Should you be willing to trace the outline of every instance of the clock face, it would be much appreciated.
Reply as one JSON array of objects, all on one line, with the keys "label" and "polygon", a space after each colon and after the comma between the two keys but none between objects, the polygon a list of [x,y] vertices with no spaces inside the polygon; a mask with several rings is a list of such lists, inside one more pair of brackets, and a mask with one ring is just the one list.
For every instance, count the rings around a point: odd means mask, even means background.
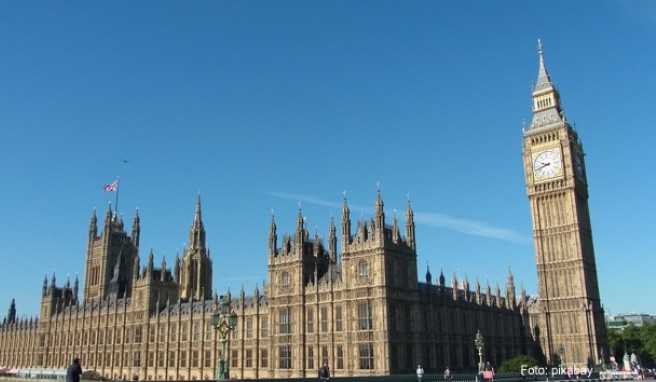
[{"label": "clock face", "polygon": [[539,152],[534,156],[533,163],[533,169],[536,180],[549,179],[558,176],[562,174],[562,162],[560,150],[557,147]]}]

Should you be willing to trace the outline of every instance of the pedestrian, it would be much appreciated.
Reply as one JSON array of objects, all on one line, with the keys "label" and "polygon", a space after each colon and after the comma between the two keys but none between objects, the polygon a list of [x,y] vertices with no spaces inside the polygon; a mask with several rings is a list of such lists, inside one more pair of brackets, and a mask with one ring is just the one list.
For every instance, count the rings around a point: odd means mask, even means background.
[{"label": "pedestrian", "polygon": [[416,371],[417,377],[418,382],[422,382],[422,381],[424,374],[424,370],[421,365],[422,364],[419,364]]},{"label": "pedestrian", "polygon": [[319,370],[319,380],[322,382],[329,381],[330,379],[330,371],[327,360],[324,360],[322,367]]},{"label": "pedestrian", "polygon": [[451,380],[451,372],[448,366],[447,366],[444,372],[444,379],[446,382],[450,382]]},{"label": "pedestrian", "polygon": [[82,373],[82,369],[80,363],[80,359],[76,358],[72,360],[72,364],[67,368],[66,377],[66,382],[80,382],[80,377]]}]

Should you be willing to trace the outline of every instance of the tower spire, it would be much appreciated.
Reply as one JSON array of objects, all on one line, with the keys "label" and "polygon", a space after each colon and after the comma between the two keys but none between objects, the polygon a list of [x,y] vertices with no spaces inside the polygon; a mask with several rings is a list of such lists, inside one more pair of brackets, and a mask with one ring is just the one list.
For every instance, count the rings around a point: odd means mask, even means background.
[{"label": "tower spire", "polygon": [[539,64],[538,75],[536,83],[533,91],[538,91],[543,89],[547,87],[553,86],[551,82],[551,79],[545,65],[544,56],[544,50],[542,40],[538,38],[538,48]]},{"label": "tower spire", "polygon": [[194,220],[193,225],[195,228],[199,228],[203,226],[202,220],[201,205],[201,197],[199,192],[197,195],[195,209]]},{"label": "tower spire", "polygon": [[343,250],[350,243],[351,233],[351,229],[350,210],[348,206],[347,196],[346,195],[346,191],[343,192],[342,216],[342,244]]},{"label": "tower spire", "polygon": [[201,201],[200,194],[198,194],[196,200],[194,217],[192,225],[189,236],[189,245],[188,243],[190,249],[204,249],[206,244],[205,235],[205,231],[204,226],[202,221],[201,206]]},{"label": "tower spire", "polygon": [[277,247],[277,228],[275,220],[275,216],[272,211],[271,217],[271,221],[269,235],[269,252],[270,256],[274,256],[276,255]]},{"label": "tower spire", "polygon": [[408,246],[414,250],[416,250],[415,225],[414,222],[414,213],[412,208],[410,199],[408,198],[407,204],[406,221],[406,234]]}]

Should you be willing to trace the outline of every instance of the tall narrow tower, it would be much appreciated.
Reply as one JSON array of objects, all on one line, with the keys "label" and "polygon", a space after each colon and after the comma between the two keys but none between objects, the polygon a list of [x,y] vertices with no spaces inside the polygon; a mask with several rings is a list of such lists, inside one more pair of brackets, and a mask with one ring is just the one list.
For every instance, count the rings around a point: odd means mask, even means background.
[{"label": "tall narrow tower", "polygon": [[198,195],[196,203],[194,218],[190,231],[187,246],[183,257],[181,261],[180,272],[180,296],[182,300],[187,300],[202,301],[211,299],[212,291],[212,266],[209,254],[209,250],[206,246],[206,237],[204,225],[202,220],[200,194]]},{"label": "tall narrow tower", "polygon": [[524,132],[523,156],[527,189],[531,211],[538,277],[538,300],[530,309],[531,325],[543,352],[549,362],[560,360],[566,364],[587,365],[598,362],[604,353],[606,340],[603,311],[600,302],[590,220],[588,208],[588,193],[583,148],[576,131],[568,122],[561,106],[559,94],[545,67],[542,44],[538,40],[539,64],[538,78],[532,94],[533,102],[533,118],[531,124]]}]

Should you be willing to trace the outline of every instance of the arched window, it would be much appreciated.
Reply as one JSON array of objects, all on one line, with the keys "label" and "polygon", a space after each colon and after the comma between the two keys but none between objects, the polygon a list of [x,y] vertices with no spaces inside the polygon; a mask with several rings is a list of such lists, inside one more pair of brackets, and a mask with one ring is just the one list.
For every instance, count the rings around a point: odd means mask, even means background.
[{"label": "arched window", "polygon": [[282,288],[289,288],[290,284],[290,276],[288,272],[284,271],[283,273],[282,271],[280,282]]},{"label": "arched window", "polygon": [[358,277],[363,278],[368,278],[369,276],[369,265],[367,261],[363,260],[358,263],[357,270]]}]

